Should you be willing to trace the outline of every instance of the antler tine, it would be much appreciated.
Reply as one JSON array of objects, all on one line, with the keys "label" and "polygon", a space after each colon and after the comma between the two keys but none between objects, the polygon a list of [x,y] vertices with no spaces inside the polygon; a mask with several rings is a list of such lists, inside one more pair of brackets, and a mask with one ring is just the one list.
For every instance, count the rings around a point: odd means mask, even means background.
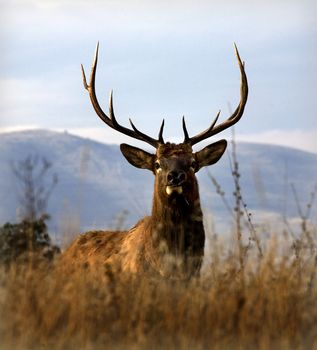
[{"label": "antler tine", "polygon": [[164,126],[165,122],[163,118],[159,133],[158,139],[161,144],[164,144],[163,133]]},{"label": "antler tine", "polygon": [[187,129],[185,120],[185,116],[183,116],[182,121],[183,130],[184,134],[184,143],[185,143],[189,142],[189,138],[190,140],[189,135]]},{"label": "antler tine", "polygon": [[[215,125],[218,120],[219,116],[221,111],[219,110],[215,118],[209,128],[199,134],[194,137],[190,138],[186,127],[185,119],[183,116],[183,121],[184,139],[184,143],[189,143],[192,145],[193,145],[198,142],[199,142],[207,137],[204,136],[205,135],[211,132]],[[193,144],[193,140],[195,141]],[[210,136],[206,136],[208,137]],[[197,138],[197,142],[196,140]],[[200,139],[201,137],[201,140]]]},{"label": "antler tine", "polygon": [[111,90],[109,98],[109,115],[111,120],[113,124],[116,128],[120,126],[117,121],[115,115],[113,105],[113,90]]},{"label": "antler tine", "polygon": [[98,61],[99,45],[99,41],[96,48],[95,55],[92,66],[89,84],[87,82],[83,65],[81,65],[82,72],[83,82],[85,88],[89,93],[90,99],[95,111],[102,121],[112,128],[126,135],[131,137],[148,143],[156,148],[162,143],[164,143],[162,135],[163,130],[162,126],[160,132],[159,139],[157,140],[143,133],[136,129],[131,120],[130,121],[133,130],[125,127],[119,124],[116,119],[113,106],[113,91],[111,91],[109,101],[109,117],[106,115],[100,106],[95,91],[95,82],[96,70]]},{"label": "antler tine", "polygon": [[161,144],[160,140],[161,139],[157,140],[145,134],[136,128],[131,119],[129,117],[129,121],[133,130],[134,131],[136,136],[135,138],[137,138],[143,141],[148,143],[154,147],[156,148]]},{"label": "antler tine", "polygon": [[88,86],[86,78],[84,69],[82,63],[81,65],[82,74],[83,84],[85,89],[88,90],[89,86]]},{"label": "antler tine", "polygon": [[[189,138],[187,133],[186,126],[184,130],[185,138],[185,142],[189,143],[193,145],[205,139],[217,134],[233,125],[239,121],[243,114],[245,106],[247,101],[248,93],[248,85],[247,78],[244,67],[244,63],[241,59],[236,45],[234,42],[234,47],[240,70],[241,79],[240,90],[240,101],[238,106],[232,115],[226,120],[220,124],[216,126],[216,123],[220,114],[220,110],[215,119],[209,128],[197,135],[193,137]],[[184,127],[184,119],[183,121],[183,129]]]}]

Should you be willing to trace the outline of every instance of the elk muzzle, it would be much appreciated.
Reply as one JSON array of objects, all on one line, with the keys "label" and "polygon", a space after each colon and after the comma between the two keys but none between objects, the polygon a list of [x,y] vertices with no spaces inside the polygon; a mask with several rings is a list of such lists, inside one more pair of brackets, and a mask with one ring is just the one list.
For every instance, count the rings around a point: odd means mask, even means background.
[{"label": "elk muzzle", "polygon": [[187,177],[185,172],[182,170],[175,170],[168,172],[166,179],[167,181],[166,192],[169,196],[173,193],[182,194],[183,192],[182,184],[185,182]]}]

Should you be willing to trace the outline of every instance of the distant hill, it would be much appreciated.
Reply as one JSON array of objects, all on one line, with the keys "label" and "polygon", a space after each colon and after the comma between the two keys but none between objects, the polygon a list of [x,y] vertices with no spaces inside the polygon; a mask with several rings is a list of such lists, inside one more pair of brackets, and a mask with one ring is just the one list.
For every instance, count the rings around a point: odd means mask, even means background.
[{"label": "distant hill", "polygon": [[[44,130],[36,130],[1,134],[0,139],[0,163],[1,169],[0,192],[0,224],[16,221],[19,204],[17,200],[18,189],[17,182],[12,173],[10,163],[22,159],[31,154],[43,156],[53,163],[53,171],[58,174],[59,181],[50,199],[48,210],[52,217],[49,228],[58,235],[62,232],[114,227],[118,224],[120,214],[127,210],[128,214],[120,215],[125,217],[125,226],[129,226],[146,214],[150,213],[153,187],[153,176],[150,172],[132,167],[121,155],[118,145],[108,145],[64,133],[60,133]],[[300,204],[304,207],[308,202],[310,194],[317,182],[317,155],[289,148],[262,144],[238,143],[237,148],[243,198],[252,214],[254,222],[262,222],[264,217],[272,225],[272,219],[285,214],[291,221],[299,215],[290,186],[291,182],[297,190]],[[200,189],[205,216],[210,222],[211,216],[217,232],[227,229],[232,221],[204,168],[199,174]],[[234,190],[233,181],[229,164],[229,157],[225,154],[219,163],[207,169],[217,180],[226,194],[227,199],[233,208],[235,202],[232,194]]]}]

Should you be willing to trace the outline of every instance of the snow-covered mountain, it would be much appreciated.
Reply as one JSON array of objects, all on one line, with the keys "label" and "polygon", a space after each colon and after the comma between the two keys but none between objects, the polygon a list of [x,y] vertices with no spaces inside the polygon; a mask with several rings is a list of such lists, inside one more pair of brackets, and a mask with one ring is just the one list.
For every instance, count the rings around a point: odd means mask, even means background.
[{"label": "snow-covered mountain", "polygon": [[[57,173],[59,181],[49,200],[48,211],[52,217],[50,224],[51,231],[59,233],[73,231],[114,227],[120,216],[125,216],[125,226],[129,226],[146,214],[150,213],[153,187],[153,176],[150,172],[132,167],[121,154],[118,145],[109,145],[63,133],[41,130],[0,134],[0,163],[1,169],[0,192],[0,224],[17,221],[18,211],[18,183],[12,172],[11,163],[24,159],[29,155],[43,156],[53,164],[52,172]],[[242,194],[249,211],[253,213],[253,220],[260,221],[265,217],[269,219],[283,215],[290,218],[298,216],[298,211],[290,185],[292,183],[297,192],[299,204],[304,208],[317,181],[317,155],[289,148],[261,144],[239,143],[237,148]],[[206,218],[212,218],[218,233],[230,224],[231,218],[204,168],[198,175],[202,202]],[[208,169],[221,186],[230,205],[234,207],[234,187],[229,162],[230,148],[219,162]],[[129,214],[122,214],[127,210]]]}]

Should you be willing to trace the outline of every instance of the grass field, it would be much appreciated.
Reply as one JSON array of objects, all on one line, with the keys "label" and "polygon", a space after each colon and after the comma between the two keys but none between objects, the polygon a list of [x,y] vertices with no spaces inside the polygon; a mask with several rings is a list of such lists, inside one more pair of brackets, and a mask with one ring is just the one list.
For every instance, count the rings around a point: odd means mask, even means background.
[{"label": "grass field", "polygon": [[262,242],[251,240],[245,245],[233,238],[230,250],[215,239],[211,245],[211,264],[204,269],[201,277],[188,282],[164,280],[124,274],[110,266],[103,266],[92,274],[84,268],[71,274],[56,273],[50,265],[33,259],[26,263],[11,265],[10,269],[1,273],[0,327],[1,349],[141,349],[317,349],[317,337],[316,232],[304,231],[295,239],[286,232],[274,235]]}]

